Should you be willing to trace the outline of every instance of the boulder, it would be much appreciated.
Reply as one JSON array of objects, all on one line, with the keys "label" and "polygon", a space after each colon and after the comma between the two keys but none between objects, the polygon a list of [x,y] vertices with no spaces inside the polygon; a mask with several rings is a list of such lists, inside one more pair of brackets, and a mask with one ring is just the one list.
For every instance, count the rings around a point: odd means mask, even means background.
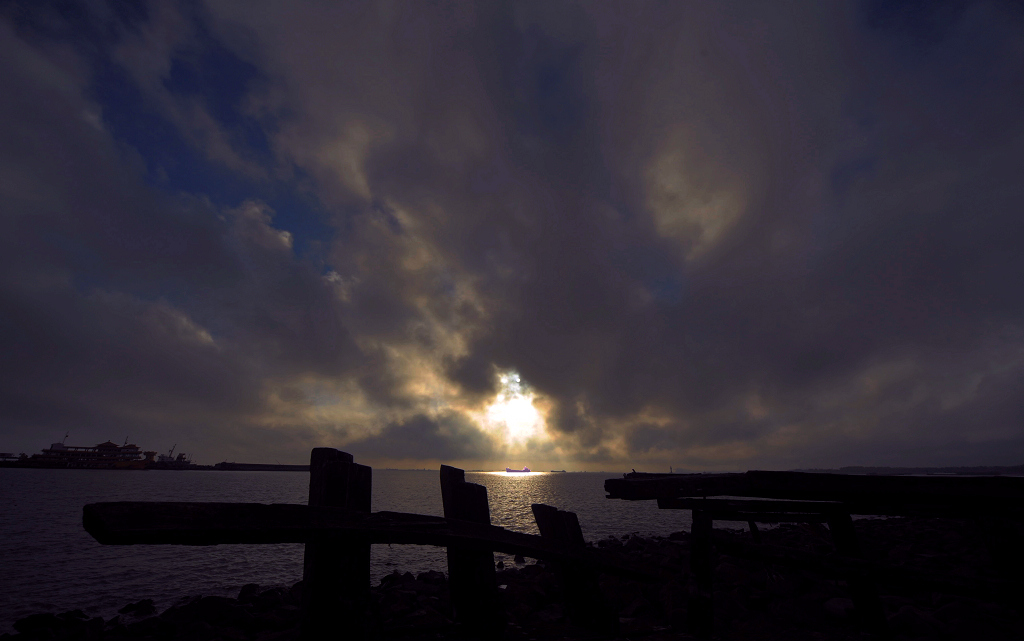
[{"label": "boulder", "polygon": [[444,586],[447,582],[447,578],[443,572],[432,570],[431,571],[420,573],[416,578],[417,581],[438,586]]},{"label": "boulder", "polygon": [[176,624],[162,619],[158,617],[152,617],[131,623],[127,627],[127,631],[131,637],[144,637],[165,638],[172,637],[177,629]]},{"label": "boulder", "polygon": [[217,636],[217,630],[207,622],[199,621],[190,621],[179,626],[177,634],[177,638],[182,639],[187,639],[190,641],[209,641]]},{"label": "boulder", "polygon": [[259,593],[252,601],[252,605],[259,611],[265,611],[275,609],[285,604],[287,601],[288,592],[283,588],[270,588]]},{"label": "boulder", "polygon": [[748,572],[736,564],[728,562],[721,562],[714,570],[713,579],[714,583],[734,584],[739,583],[745,583],[749,581],[750,577]]},{"label": "boulder", "polygon": [[50,629],[50,630],[62,627],[63,623],[57,616],[51,613],[40,613],[27,616],[18,620],[13,624],[14,629],[19,633],[26,634],[43,630]]},{"label": "boulder", "polygon": [[250,584],[243,585],[240,590],[237,598],[238,602],[243,604],[250,603],[260,594],[260,585],[253,583],[248,583]]},{"label": "boulder", "polygon": [[913,606],[908,605],[903,607],[896,613],[888,618],[889,627],[895,633],[915,637],[931,637],[940,633],[943,629],[942,623],[929,613]]},{"label": "boulder", "polygon": [[118,611],[120,614],[129,615],[136,618],[142,618],[152,616],[156,614],[156,608],[152,599],[144,599],[137,602],[128,604]]},{"label": "boulder", "polygon": [[848,620],[853,613],[855,607],[853,602],[850,598],[834,597],[824,602],[823,607],[826,612],[831,617],[838,620]]},{"label": "boulder", "polygon": [[284,598],[285,603],[290,605],[301,606],[305,582],[301,580],[285,591]]}]

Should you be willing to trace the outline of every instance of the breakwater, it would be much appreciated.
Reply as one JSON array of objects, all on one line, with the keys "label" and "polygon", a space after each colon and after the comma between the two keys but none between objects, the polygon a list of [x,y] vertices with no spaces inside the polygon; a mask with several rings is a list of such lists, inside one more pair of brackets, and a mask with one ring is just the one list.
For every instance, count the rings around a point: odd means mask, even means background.
[{"label": "breakwater", "polygon": [[140,462],[136,467],[99,466],[90,464],[71,464],[64,462],[42,461],[29,458],[0,461],[0,467],[4,468],[39,469],[102,470],[107,471],[142,471],[149,470],[172,471],[249,471],[302,472],[309,472],[309,465],[272,464],[223,462],[212,465],[204,465],[189,463]]},{"label": "breakwater", "polygon": [[212,469],[222,471],[271,471],[294,472],[309,472],[311,466],[307,465],[258,464],[248,463],[221,462],[212,466]]}]

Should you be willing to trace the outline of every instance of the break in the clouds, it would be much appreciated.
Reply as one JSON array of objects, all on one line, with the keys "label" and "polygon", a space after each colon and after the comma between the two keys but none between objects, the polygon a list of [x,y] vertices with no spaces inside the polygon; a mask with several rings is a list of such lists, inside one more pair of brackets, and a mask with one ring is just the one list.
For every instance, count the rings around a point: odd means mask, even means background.
[{"label": "break in the clouds", "polygon": [[667,469],[1020,463],[1024,449],[1024,119],[1024,10],[1012,2],[709,3],[406,3],[7,2],[0,15],[0,449],[32,452],[70,432],[76,444],[128,437],[148,449],[185,448],[201,460],[302,462],[311,446],[337,446],[372,464]]}]

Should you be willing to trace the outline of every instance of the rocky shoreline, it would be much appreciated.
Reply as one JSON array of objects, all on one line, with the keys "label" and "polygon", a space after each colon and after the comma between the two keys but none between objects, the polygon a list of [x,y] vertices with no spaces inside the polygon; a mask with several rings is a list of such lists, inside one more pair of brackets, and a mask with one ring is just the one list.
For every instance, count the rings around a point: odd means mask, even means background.
[{"label": "rocky shoreline", "polygon": [[[1003,558],[1003,550],[1012,556],[1020,531],[1005,532],[1007,525],[931,519],[856,520],[866,559],[893,567],[952,579],[945,583],[878,582],[879,594],[893,639],[1024,639],[1024,620],[1018,595],[969,589],[971,585],[1019,584],[1019,557]],[[666,537],[623,536],[599,541],[593,544],[637,567],[658,567],[665,571],[666,580],[645,583],[602,575],[601,588],[608,607],[618,612],[619,631],[602,635],[583,630],[569,621],[555,571],[544,563],[517,563],[498,568],[497,577],[507,617],[505,639],[687,639],[686,608],[689,591],[689,534],[682,532]],[[148,599],[127,605],[112,619],[90,618],[80,611],[30,616],[15,622],[15,634],[0,635],[0,640],[172,640],[289,641],[298,639],[302,583],[265,589],[253,584],[243,586],[237,597],[189,596],[160,613]],[[722,639],[875,639],[860,627],[845,580],[810,569],[798,569],[718,553],[714,562],[715,637]],[[368,616],[371,638],[411,640],[467,637],[452,623],[446,575],[438,571],[415,575],[395,572],[370,590],[372,603]],[[820,525],[785,525],[761,531],[763,543],[825,554],[832,552],[829,532]],[[721,543],[750,541],[750,533],[716,529]],[[1011,541],[1010,547],[999,548],[999,541]],[[991,549],[1001,550],[994,561]]]}]

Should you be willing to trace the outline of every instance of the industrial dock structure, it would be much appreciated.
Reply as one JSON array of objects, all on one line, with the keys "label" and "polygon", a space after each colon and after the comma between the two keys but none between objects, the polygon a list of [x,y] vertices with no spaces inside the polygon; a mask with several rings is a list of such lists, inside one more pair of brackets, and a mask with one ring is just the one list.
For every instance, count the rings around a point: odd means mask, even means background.
[{"label": "industrial dock structure", "polygon": [[213,465],[200,465],[193,463],[190,456],[183,453],[174,455],[175,446],[166,454],[159,454],[155,451],[144,451],[126,439],[122,446],[110,441],[91,446],[70,446],[62,442],[54,443],[37,454],[31,456],[24,454],[0,453],[0,467],[64,469],[166,470],[266,471],[309,471],[309,465],[288,465],[223,462]]}]

